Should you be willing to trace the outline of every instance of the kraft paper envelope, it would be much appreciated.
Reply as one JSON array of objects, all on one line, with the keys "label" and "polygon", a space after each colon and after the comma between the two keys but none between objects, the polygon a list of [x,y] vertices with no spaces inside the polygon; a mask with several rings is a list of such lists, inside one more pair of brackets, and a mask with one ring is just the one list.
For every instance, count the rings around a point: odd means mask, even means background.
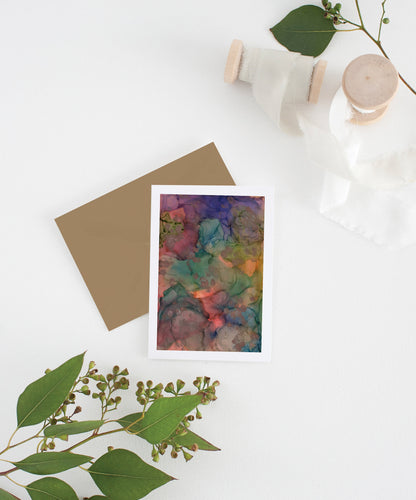
[{"label": "kraft paper envelope", "polygon": [[204,147],[143,176],[56,219],[57,224],[83,278],[109,330],[113,329],[148,312],[151,188],[151,184],[212,185],[235,185],[213,142]]}]

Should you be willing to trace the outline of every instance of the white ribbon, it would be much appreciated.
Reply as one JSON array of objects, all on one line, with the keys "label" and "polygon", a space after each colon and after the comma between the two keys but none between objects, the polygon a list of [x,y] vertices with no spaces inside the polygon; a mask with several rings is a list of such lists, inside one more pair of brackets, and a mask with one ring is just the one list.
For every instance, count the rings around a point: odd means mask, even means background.
[{"label": "white ribbon", "polygon": [[243,53],[239,79],[251,84],[254,97],[259,105],[278,126],[288,132],[295,133],[300,133],[297,115],[297,105],[307,102],[314,63],[314,59],[297,53],[273,50],[253,49],[245,49]]},{"label": "white ribbon", "polygon": [[329,132],[300,116],[299,118],[304,135],[309,156],[315,165],[325,168],[326,171],[320,204],[320,212],[333,221],[379,244],[394,248],[402,247],[416,242],[416,159],[416,146],[411,146],[406,149],[394,150],[394,144],[398,148],[403,148],[407,144],[416,144],[414,140],[415,130],[406,130],[402,125],[410,104],[406,89],[387,112],[386,117],[375,125],[356,126],[349,122],[351,108],[341,88],[336,94],[332,102],[329,118]]}]

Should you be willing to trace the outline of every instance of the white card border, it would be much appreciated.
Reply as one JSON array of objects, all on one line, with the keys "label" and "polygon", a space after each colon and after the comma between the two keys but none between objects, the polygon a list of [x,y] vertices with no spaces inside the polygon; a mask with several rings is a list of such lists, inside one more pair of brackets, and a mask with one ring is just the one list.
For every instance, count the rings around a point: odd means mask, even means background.
[{"label": "white card border", "polygon": [[[272,310],[273,304],[272,300],[273,282],[273,234],[274,202],[274,187],[234,186],[166,185],[152,185],[151,200],[151,228],[150,251],[149,302],[149,321],[148,354],[150,359],[235,361],[270,362],[272,345]],[[181,351],[157,350],[157,314],[159,247],[160,194],[217,195],[254,196],[261,196],[265,197],[264,232],[264,249],[262,321],[262,353],[204,351]]]}]

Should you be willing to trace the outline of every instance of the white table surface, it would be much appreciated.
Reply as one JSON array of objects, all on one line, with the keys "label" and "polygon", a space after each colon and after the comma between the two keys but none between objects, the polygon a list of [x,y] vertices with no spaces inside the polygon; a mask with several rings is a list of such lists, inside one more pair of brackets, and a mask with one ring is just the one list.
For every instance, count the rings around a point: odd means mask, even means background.
[{"label": "white table surface", "polygon": [[[189,464],[164,457],[159,466],[179,479],[149,494],[148,499],[251,500],[408,500],[416,498],[416,317],[415,313],[416,247],[389,252],[325,219],[317,212],[317,194],[323,175],[309,163],[302,140],[279,132],[256,105],[246,84],[226,85],[221,78],[230,40],[238,37],[251,46],[280,48],[267,29],[300,3],[291,1],[245,0],[198,2],[187,0],[132,1],[88,0],[0,0],[0,250],[1,416],[0,443],[5,443],[15,426],[15,402],[27,384],[71,356],[84,351],[106,371],[115,363],[129,367],[132,380],[168,381],[180,377],[190,382],[201,373],[222,380],[218,399],[195,430],[223,449],[220,453],[199,452]],[[276,188],[273,360],[270,364],[154,361],[147,359],[147,317],[142,317],[108,333],[53,220],[57,216],[213,140],[238,184],[274,184]],[[386,3],[391,23],[384,30],[384,41],[396,66],[415,84],[414,28],[416,17],[412,0]],[[337,35],[324,55],[337,79],[351,58],[378,50],[360,32]],[[87,474],[76,469],[60,476],[76,487],[82,497],[98,491]],[[150,462],[150,446],[128,437],[110,440],[114,446],[128,446]],[[380,1],[363,0],[365,18],[378,19]],[[111,443],[104,440],[83,450],[99,454]],[[9,490],[22,498],[29,497],[12,483]],[[353,16],[353,0],[345,0],[345,12]],[[329,99],[334,88],[325,83],[323,99]],[[28,483],[28,475],[18,472],[12,477]],[[134,411],[133,402],[127,403],[126,412]],[[0,477],[0,488],[10,486]],[[10,459],[23,457],[16,452]]]}]

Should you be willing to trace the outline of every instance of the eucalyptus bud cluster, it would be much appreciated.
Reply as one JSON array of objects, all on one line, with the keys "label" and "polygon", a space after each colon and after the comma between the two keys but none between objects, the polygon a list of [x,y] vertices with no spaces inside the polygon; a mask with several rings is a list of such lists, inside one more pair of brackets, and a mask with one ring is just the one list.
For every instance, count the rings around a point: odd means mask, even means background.
[{"label": "eucalyptus bud cluster", "polygon": [[159,383],[157,385],[153,385],[153,380],[147,380],[146,384],[142,381],[137,382],[136,398],[140,405],[145,406],[150,402],[163,397],[162,392],[164,388],[163,384]]},{"label": "eucalyptus bud cluster", "polygon": [[336,3],[333,7],[331,2],[327,0],[322,0],[322,4],[325,10],[324,17],[333,21],[334,25],[345,24],[346,22],[343,18],[340,12],[342,6],[340,3]]},{"label": "eucalyptus bud cluster", "polygon": [[185,383],[182,379],[178,379],[175,385],[173,382],[169,382],[166,386],[165,388],[165,392],[171,394],[175,396],[183,395],[187,395],[191,393],[189,391],[185,392],[181,392],[184,387],[185,387]]},{"label": "eucalyptus bud cluster", "polygon": [[[120,366],[116,365],[113,367],[111,372],[105,375],[98,373],[98,370],[94,368],[96,363],[90,362],[89,369],[86,378],[82,379],[83,383],[87,384],[88,378],[96,382],[96,392],[92,392],[92,399],[100,399],[103,415],[110,411],[116,410],[122,399],[120,395],[114,396],[114,393],[119,390],[128,390],[130,382],[125,376],[130,374],[127,369],[120,370]],[[81,386],[80,392],[88,396],[91,392],[88,385]]]},{"label": "eucalyptus bud cluster", "polygon": [[68,415],[68,411],[69,407],[76,404],[76,392],[80,392],[75,389],[76,385],[75,383],[67,397],[64,401],[52,415],[46,420],[49,425],[55,425],[59,423],[70,423],[72,418],[75,414],[80,413],[82,410],[81,406],[76,405],[72,413],[73,414]]},{"label": "eucalyptus bud cluster", "polygon": [[[184,446],[178,444],[175,440],[179,437],[187,433],[185,426],[180,430],[181,425],[175,433],[175,435],[168,440],[153,446],[152,455],[152,460],[158,463],[160,455],[164,455],[169,445],[171,448],[170,456],[175,459],[179,456],[181,452],[186,461],[192,460],[193,456],[189,452],[185,450]],[[195,442],[190,448],[191,451],[195,452],[198,450],[198,446]]]},{"label": "eucalyptus bud cluster", "polygon": [[[211,381],[210,377],[204,376],[206,377],[198,377],[194,380],[193,384],[198,388],[198,394],[201,394],[202,396],[201,404],[206,405],[213,401],[217,399],[216,393],[216,389],[220,384],[219,380],[214,381],[211,385]],[[200,416],[196,415],[196,418],[201,418]]]}]

